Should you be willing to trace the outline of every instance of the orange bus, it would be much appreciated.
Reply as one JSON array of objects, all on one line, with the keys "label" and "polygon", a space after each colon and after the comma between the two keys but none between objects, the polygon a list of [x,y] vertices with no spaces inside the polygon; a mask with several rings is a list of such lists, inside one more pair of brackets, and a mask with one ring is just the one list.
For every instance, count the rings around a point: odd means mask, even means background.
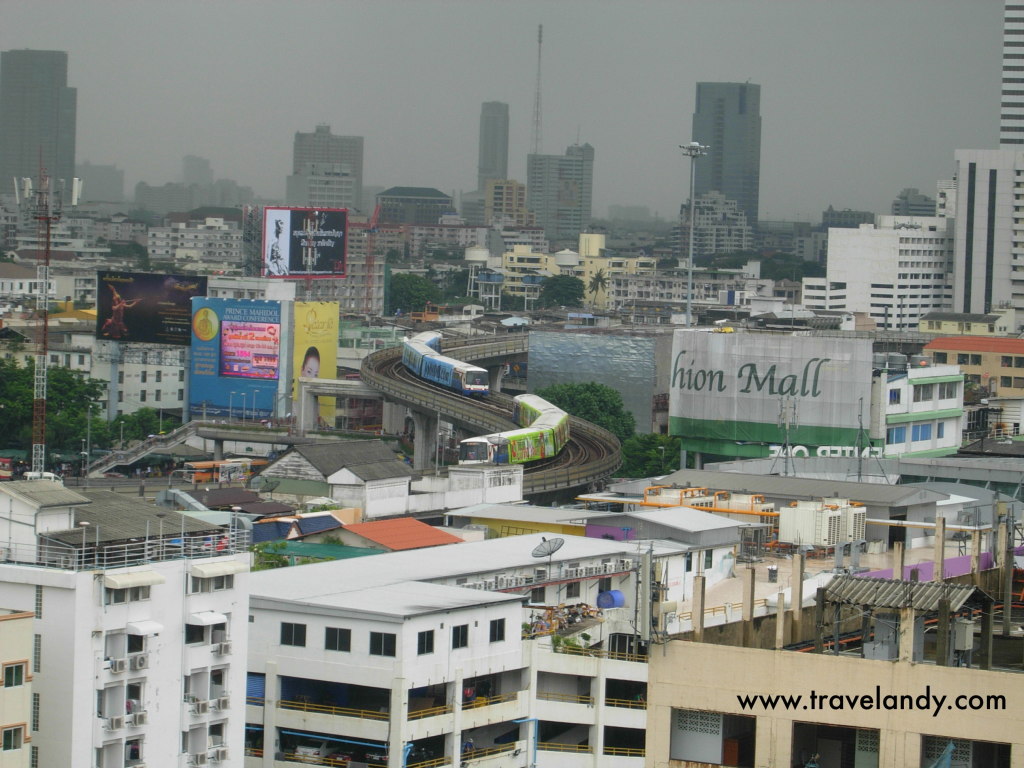
[{"label": "orange bus", "polygon": [[267,459],[257,458],[237,458],[234,459],[185,462],[183,468],[186,479],[194,483],[211,482],[217,482],[246,481],[270,463]]}]

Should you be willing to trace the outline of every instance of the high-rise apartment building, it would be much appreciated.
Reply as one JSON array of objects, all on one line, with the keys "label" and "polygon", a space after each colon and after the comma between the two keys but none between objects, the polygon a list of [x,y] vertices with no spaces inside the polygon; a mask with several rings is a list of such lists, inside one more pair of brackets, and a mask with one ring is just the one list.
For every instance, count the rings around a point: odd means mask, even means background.
[{"label": "high-rise apartment building", "polygon": [[29,177],[35,179],[39,176],[41,166],[51,178],[72,181],[75,169],[76,105],[77,99],[76,89],[67,87],[68,54],[62,51],[13,50],[0,53],[0,192],[11,194],[13,178]]},{"label": "high-rise apartment building", "polygon": [[590,144],[576,145],[569,146],[563,156],[531,154],[527,156],[527,205],[536,218],[537,225],[543,228],[548,238],[553,241],[569,239],[575,241],[591,218],[594,150]]},{"label": "high-rise apartment building", "polygon": [[333,165],[346,165],[354,185],[354,198],[356,207],[362,207],[363,159],[364,139],[360,136],[340,136],[331,134],[330,125],[322,124],[317,126],[313,133],[296,132],[293,147],[293,175],[305,174],[311,165],[316,168],[323,168]]},{"label": "high-rise apartment building", "polygon": [[500,180],[508,178],[509,111],[508,104],[500,102],[485,102],[482,106],[480,120],[478,170],[477,190],[483,192],[489,180]]},{"label": "high-rise apartment building", "polygon": [[1024,5],[1017,0],[1006,0],[1004,14],[1000,129],[1000,147],[1024,145]]},{"label": "high-rise apartment building", "polygon": [[212,184],[214,180],[214,176],[210,161],[206,158],[193,155],[187,155],[183,158],[182,165],[182,180],[185,185],[208,185]]},{"label": "high-rise apartment building", "polygon": [[755,227],[758,217],[761,133],[760,100],[760,85],[748,83],[726,83],[705,82],[697,84],[696,108],[692,123],[692,140],[708,147],[707,155],[695,160],[694,177],[695,196],[699,197],[707,192],[716,191],[737,202],[745,214],[748,224]]}]

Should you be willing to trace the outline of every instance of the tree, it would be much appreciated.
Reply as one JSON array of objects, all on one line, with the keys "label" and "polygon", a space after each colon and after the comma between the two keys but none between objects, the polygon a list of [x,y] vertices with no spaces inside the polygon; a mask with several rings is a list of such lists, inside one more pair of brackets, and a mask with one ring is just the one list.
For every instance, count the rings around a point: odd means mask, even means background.
[{"label": "tree", "polygon": [[638,434],[624,441],[622,445],[622,466],[618,473],[625,477],[648,477],[667,474],[680,467],[680,438],[657,434]]},{"label": "tree", "polygon": [[608,278],[603,268],[592,274],[588,284],[588,291],[592,297],[592,304],[596,304],[597,294],[607,289],[609,282]]},{"label": "tree", "polygon": [[595,382],[557,384],[538,390],[537,395],[572,415],[590,422],[609,430],[622,442],[633,436],[635,428],[635,420],[633,415],[624,409],[623,401],[619,392],[609,386]]},{"label": "tree", "polygon": [[416,275],[404,273],[392,275],[390,287],[387,312],[392,315],[397,309],[405,313],[423,310],[428,302],[435,303],[440,299],[440,291],[436,285],[426,278]]},{"label": "tree", "polygon": [[540,307],[568,306],[577,307],[583,306],[584,284],[580,279],[569,275],[557,275],[545,279],[541,287],[539,302]]}]

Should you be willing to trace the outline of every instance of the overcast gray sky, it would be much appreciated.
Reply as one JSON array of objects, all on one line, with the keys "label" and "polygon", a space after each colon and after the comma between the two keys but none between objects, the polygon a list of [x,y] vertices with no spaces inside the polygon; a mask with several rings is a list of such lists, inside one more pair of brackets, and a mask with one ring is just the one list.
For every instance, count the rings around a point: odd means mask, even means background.
[{"label": "overcast gray sky", "polygon": [[140,180],[155,184],[179,180],[184,154],[208,157],[218,178],[232,178],[266,196],[283,197],[294,134],[328,122],[335,134],[365,135],[365,184],[433,186],[450,193],[475,187],[479,112],[484,100],[510,103],[510,175],[524,181],[531,130],[536,72],[536,27],[543,23],[543,152],[559,155],[578,138],[595,146],[594,215],[604,216],[609,204],[647,205],[662,216],[674,216],[688,189],[688,167],[676,147],[690,140],[696,81],[750,81],[761,85],[762,138],[761,217],[818,220],[826,205],[884,211],[901,188],[915,186],[933,197],[935,181],[952,175],[954,149],[997,147],[1003,1],[989,0],[693,0],[609,2],[598,0],[428,0],[242,1],[0,0],[0,47],[68,50],[70,85],[78,89],[78,160],[117,165],[125,171],[127,195]]}]

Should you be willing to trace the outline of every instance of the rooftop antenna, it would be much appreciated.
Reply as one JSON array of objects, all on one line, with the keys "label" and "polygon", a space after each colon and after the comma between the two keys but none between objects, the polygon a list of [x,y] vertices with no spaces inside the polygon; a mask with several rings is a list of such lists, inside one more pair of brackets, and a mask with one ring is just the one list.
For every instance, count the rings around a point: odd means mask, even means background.
[{"label": "rooftop antenna", "polygon": [[[790,461],[792,457],[792,448],[790,434],[792,428],[798,426],[797,409],[797,403],[791,398],[780,398],[780,406],[778,424],[783,434],[783,444],[781,448],[781,455],[783,459],[783,476],[790,476]],[[768,474],[774,471],[774,460]]]},{"label": "rooftop antenna", "polygon": [[541,104],[541,74],[543,26],[538,25],[537,45],[537,62],[535,92],[533,115],[533,121],[531,141],[531,154],[540,154],[542,147]]}]

